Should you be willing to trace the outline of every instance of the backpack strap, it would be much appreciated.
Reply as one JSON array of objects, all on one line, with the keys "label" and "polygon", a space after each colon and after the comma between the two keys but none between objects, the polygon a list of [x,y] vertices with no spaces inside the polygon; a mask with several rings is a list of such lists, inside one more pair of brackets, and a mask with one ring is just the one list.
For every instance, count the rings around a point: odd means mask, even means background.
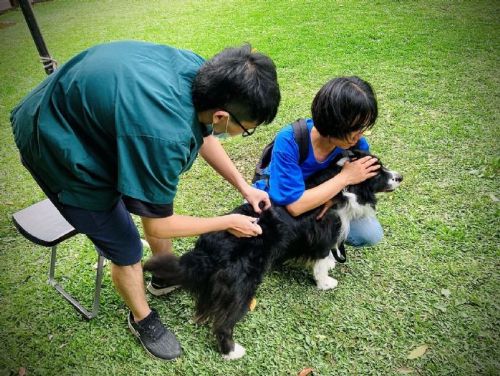
[{"label": "backpack strap", "polygon": [[254,175],[252,179],[252,184],[262,179],[266,179],[270,176],[264,173],[264,169],[269,165],[271,158],[272,152],[274,145],[274,138],[263,150],[260,158],[256,165]]},{"label": "backpack strap", "polygon": [[295,121],[292,125],[295,141],[297,143],[299,151],[299,165],[301,165],[306,159],[308,155],[309,149],[309,133],[307,125],[306,120],[301,118]]},{"label": "backpack strap", "polygon": [[[297,143],[299,150],[299,165],[303,163],[307,157],[309,150],[309,133],[306,121],[301,118],[292,123],[292,127],[295,141]],[[269,165],[271,158],[275,140],[274,139],[264,148],[260,158],[256,166],[254,175],[252,179],[252,183],[262,179],[267,179],[270,177],[264,173],[264,169]]]}]

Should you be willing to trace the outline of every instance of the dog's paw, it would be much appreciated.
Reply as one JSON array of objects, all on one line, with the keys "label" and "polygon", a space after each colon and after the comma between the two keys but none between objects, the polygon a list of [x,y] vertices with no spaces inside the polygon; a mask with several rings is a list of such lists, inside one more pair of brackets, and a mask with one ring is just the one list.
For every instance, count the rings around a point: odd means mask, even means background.
[{"label": "dog's paw", "polygon": [[323,279],[317,281],[317,288],[320,290],[329,290],[334,288],[337,287],[338,283],[339,282],[335,279],[331,277],[327,277]]},{"label": "dog's paw", "polygon": [[245,348],[237,343],[234,343],[234,349],[230,352],[227,354],[223,354],[222,356],[224,360],[235,360],[240,358],[244,356],[245,354]]}]

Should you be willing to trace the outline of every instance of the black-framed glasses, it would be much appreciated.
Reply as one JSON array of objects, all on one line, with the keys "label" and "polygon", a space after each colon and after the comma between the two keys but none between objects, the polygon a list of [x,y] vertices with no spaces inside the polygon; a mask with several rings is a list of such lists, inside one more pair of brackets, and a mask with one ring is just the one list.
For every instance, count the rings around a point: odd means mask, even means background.
[{"label": "black-framed glasses", "polygon": [[239,125],[242,130],[243,130],[242,137],[246,137],[250,136],[255,132],[256,128],[257,127],[249,129],[245,128],[234,114],[227,110],[223,110],[225,111],[229,114],[237,125]]}]

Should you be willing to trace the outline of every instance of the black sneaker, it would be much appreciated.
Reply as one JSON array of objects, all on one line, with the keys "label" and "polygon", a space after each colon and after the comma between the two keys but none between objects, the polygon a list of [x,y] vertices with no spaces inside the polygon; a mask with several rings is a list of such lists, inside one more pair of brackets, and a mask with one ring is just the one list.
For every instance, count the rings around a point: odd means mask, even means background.
[{"label": "black sneaker", "polygon": [[174,334],[164,327],[160,319],[156,310],[152,309],[151,313],[145,318],[137,323],[134,320],[132,313],[130,312],[128,316],[128,324],[131,331],[140,341],[147,353],[156,358],[163,360],[173,360],[181,355],[181,347]]},{"label": "black sneaker", "polygon": [[152,294],[156,296],[160,296],[165,295],[173,291],[179,287],[181,286],[177,285],[170,285],[168,284],[163,280],[154,276],[152,276],[151,280],[148,284],[147,286],[147,290]]}]

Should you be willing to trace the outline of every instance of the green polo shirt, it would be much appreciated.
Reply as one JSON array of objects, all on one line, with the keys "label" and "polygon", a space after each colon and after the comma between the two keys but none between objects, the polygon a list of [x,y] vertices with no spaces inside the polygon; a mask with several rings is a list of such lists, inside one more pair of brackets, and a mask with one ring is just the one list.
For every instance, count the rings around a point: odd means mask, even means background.
[{"label": "green polo shirt", "polygon": [[153,204],[172,204],[180,175],[190,168],[203,142],[204,126],[199,123],[191,98],[192,81],[204,60],[193,52],[150,43],[127,41],[95,46],[79,54],[58,69],[34,90],[12,111],[11,118],[15,141],[23,157],[64,204],[92,210],[106,210],[116,203],[122,194]]}]

